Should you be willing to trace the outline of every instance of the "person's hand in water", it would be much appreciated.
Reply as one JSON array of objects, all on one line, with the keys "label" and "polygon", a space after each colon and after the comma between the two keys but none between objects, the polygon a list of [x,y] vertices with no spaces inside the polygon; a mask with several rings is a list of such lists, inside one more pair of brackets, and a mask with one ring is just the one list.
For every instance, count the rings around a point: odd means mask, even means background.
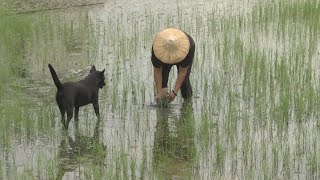
[{"label": "person's hand in water", "polygon": [[155,98],[156,101],[159,106],[164,107],[165,107],[170,103],[169,99],[170,93],[169,95],[168,90],[167,88],[163,88],[157,95]]},{"label": "person's hand in water", "polygon": [[169,103],[172,103],[170,102],[174,101],[175,97],[177,96],[175,92],[174,91],[173,89],[168,96]]}]

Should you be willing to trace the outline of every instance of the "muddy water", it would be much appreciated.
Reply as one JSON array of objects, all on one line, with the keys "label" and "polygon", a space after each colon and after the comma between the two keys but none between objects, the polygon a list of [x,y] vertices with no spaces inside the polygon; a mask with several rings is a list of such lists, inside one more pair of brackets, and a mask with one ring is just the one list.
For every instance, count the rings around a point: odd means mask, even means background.
[{"label": "muddy water", "polygon": [[[251,178],[263,177],[265,172],[282,179],[282,167],[286,167],[283,161],[285,155],[266,152],[264,155],[264,149],[280,153],[277,147],[285,145],[271,130],[275,129],[272,123],[260,126],[244,120],[237,124],[228,123],[228,118],[250,118],[250,109],[246,115],[232,111],[232,106],[228,104],[228,97],[235,98],[241,93],[241,76],[231,72],[222,72],[224,66],[210,49],[216,46],[218,42],[213,42],[209,30],[215,29],[219,40],[225,38],[223,32],[219,32],[219,25],[207,23],[213,14],[215,18],[239,15],[246,15],[258,1],[224,1],[220,0],[204,1],[145,1],[141,0],[127,1],[74,1],[63,2],[57,1],[29,1],[14,4],[17,10],[24,11],[31,11],[33,32],[32,37],[26,43],[26,68],[27,78],[21,80],[20,84],[25,90],[30,100],[40,106],[47,106],[51,108],[50,129],[45,131],[38,130],[35,136],[19,135],[10,135],[11,146],[0,155],[3,178],[31,176],[41,179],[52,177],[59,179],[85,179],[97,177],[126,179],[124,178],[169,179],[207,179],[218,178],[227,179],[252,177]],[[183,29],[195,38],[197,47],[192,79],[195,95],[191,102],[186,102],[179,96],[168,109],[160,109],[155,106],[153,100],[154,92],[150,49],[153,38],[159,30],[173,26]],[[87,75],[92,64],[100,70],[106,68],[106,86],[100,93],[99,101],[102,119],[99,123],[95,117],[93,108],[89,105],[80,109],[79,126],[72,121],[67,132],[63,131],[57,106],[54,101],[55,88],[47,67],[48,62],[54,66],[61,81],[75,81]],[[301,149],[300,144],[296,144],[296,138],[303,138],[307,143],[314,141],[318,131],[303,132],[309,127],[315,128],[315,124],[306,124],[299,136],[293,133],[297,125],[293,122],[288,131],[290,137],[286,141],[290,141],[289,155]],[[306,178],[306,156],[299,156],[300,160],[289,168],[289,174],[296,178]],[[265,47],[263,42],[272,43],[270,36],[262,36],[261,49],[274,48],[270,44]],[[230,89],[234,94],[214,93],[215,87]],[[236,110],[247,112],[244,102],[235,99],[241,109]],[[176,74],[175,71],[170,74],[172,88]],[[239,32],[244,37],[250,37],[250,32]],[[205,95],[206,89],[212,90],[212,95]],[[231,81],[231,86],[224,85],[224,81]],[[249,124],[249,131],[245,131],[245,123]],[[219,81],[218,86],[209,84]],[[251,42],[244,40],[247,47]],[[297,169],[302,169],[301,172],[293,172]],[[14,177],[13,173],[22,174]],[[275,160],[275,156],[279,157],[279,161]],[[296,165],[303,161],[304,165]],[[262,162],[272,156],[267,162]],[[227,73],[225,78],[220,76]],[[229,136],[229,132],[235,133]]]}]

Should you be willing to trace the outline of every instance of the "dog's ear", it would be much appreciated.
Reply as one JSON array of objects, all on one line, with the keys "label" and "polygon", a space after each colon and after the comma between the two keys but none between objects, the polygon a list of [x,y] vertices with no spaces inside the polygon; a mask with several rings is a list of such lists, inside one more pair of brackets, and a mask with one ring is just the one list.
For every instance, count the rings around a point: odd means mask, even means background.
[{"label": "dog's ear", "polygon": [[96,70],[95,66],[93,65],[90,71],[90,73],[97,71]]},{"label": "dog's ear", "polygon": [[105,70],[104,68],[101,72],[103,75],[105,71]]}]

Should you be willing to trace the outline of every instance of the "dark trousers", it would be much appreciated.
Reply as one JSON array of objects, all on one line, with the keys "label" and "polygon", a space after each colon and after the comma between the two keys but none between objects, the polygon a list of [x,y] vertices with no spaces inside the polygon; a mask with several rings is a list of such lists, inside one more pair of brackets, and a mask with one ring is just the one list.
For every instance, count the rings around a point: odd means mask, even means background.
[{"label": "dark trousers", "polygon": [[[191,72],[192,64],[188,66],[188,70],[185,79],[182,84],[180,89],[181,91],[182,96],[184,99],[188,99],[192,97],[193,93],[192,86],[191,86],[189,77]],[[168,84],[167,86],[168,81],[169,73],[173,65],[163,65],[162,68],[162,88],[167,88]],[[179,68],[177,65],[178,72],[179,74]]]}]

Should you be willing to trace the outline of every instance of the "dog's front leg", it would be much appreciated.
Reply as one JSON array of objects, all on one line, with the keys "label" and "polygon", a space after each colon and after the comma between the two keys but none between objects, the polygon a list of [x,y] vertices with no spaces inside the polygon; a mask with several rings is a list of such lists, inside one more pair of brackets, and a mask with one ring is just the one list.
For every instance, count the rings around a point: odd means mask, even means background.
[{"label": "dog's front leg", "polygon": [[100,119],[99,106],[98,102],[94,102],[96,103],[93,103],[93,108],[94,106],[95,113],[98,119]]}]

